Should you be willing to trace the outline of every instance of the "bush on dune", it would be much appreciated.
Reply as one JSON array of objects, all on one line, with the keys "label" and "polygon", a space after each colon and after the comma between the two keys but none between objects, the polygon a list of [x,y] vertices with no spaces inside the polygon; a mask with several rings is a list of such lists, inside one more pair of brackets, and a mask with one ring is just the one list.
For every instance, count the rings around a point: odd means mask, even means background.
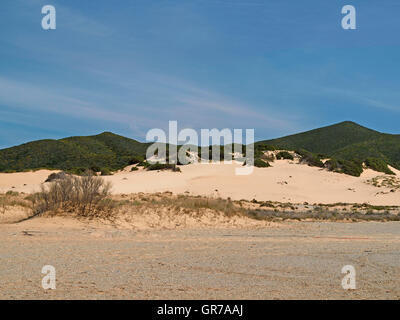
[{"label": "bush on dune", "polygon": [[140,156],[135,156],[131,158],[129,162],[130,165],[142,163],[144,161],[144,157]]},{"label": "bush on dune", "polygon": [[100,177],[89,174],[81,177],[71,176],[67,176],[62,179],[54,180],[48,187],[42,186],[41,192],[35,194],[30,198],[33,204],[33,208],[34,214],[40,214],[46,212],[51,212],[55,214],[58,212],[73,213],[83,217],[110,217],[112,210],[112,200],[107,199],[110,196],[111,184],[106,182]]},{"label": "bush on dune", "polygon": [[383,160],[376,158],[367,158],[365,162],[366,166],[371,169],[376,171],[386,173],[384,174],[394,175],[394,172],[388,168],[388,166]]},{"label": "bush on dune", "polygon": [[324,164],[317,155],[314,154],[303,149],[301,149],[296,151],[297,154],[300,155],[301,159],[301,162],[307,163],[309,166],[324,167]]},{"label": "bush on dune", "polygon": [[174,172],[181,172],[180,168],[175,165],[176,164],[172,164],[164,163],[166,164],[160,163],[153,163],[155,164],[150,164],[147,168],[147,170],[151,171],[158,170],[171,170]]},{"label": "bush on dune", "polygon": [[255,159],[254,160],[254,165],[255,167],[264,168],[272,166],[267,162],[263,160],[257,158]]},{"label": "bush on dune", "polygon": [[60,180],[65,178],[69,175],[68,174],[62,171],[61,172],[55,173],[51,173],[45,181],[46,182],[52,182],[56,180]]},{"label": "bush on dune", "polygon": [[276,156],[277,160],[285,159],[289,160],[293,160],[295,158],[287,151],[283,151],[279,152]]},{"label": "bush on dune", "polygon": [[332,171],[354,176],[359,177],[363,171],[362,163],[361,161],[353,160],[354,161],[331,158],[333,159],[326,161],[324,166],[329,170]]},{"label": "bush on dune", "polygon": [[110,169],[108,168],[103,168],[99,171],[101,171],[101,175],[103,176],[107,176],[112,175],[112,173]]}]

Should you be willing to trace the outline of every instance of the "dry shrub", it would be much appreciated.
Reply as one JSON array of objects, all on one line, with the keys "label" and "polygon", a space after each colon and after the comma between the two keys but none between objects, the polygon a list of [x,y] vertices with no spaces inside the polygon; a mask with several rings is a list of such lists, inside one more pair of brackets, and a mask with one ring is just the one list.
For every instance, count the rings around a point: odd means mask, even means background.
[{"label": "dry shrub", "polygon": [[228,198],[229,199],[214,198],[197,196],[183,195],[179,195],[175,196],[169,193],[159,194],[145,195],[140,194],[132,196],[131,200],[126,200],[126,199],[119,201],[119,205],[127,208],[132,207],[136,207],[135,211],[142,212],[144,208],[160,209],[164,208],[169,210],[173,213],[178,215],[182,214],[199,215],[205,214],[207,210],[220,213],[224,216],[229,217],[239,215],[243,215],[245,211]]},{"label": "dry shrub", "polygon": [[195,197],[191,196],[178,196],[178,198],[174,201],[174,205],[178,207],[195,210],[200,209],[209,209],[214,211],[221,212],[227,216],[232,216],[240,213],[241,210],[233,204],[233,202],[229,200],[218,198]]},{"label": "dry shrub", "polygon": [[46,212],[52,212],[54,215],[60,212],[69,213],[73,213],[83,217],[95,217],[110,218],[114,207],[113,200],[109,199],[111,187],[111,183],[106,183],[102,178],[89,174],[81,177],[67,176],[62,179],[56,180],[50,183],[48,187],[42,186],[41,192],[35,194],[31,199],[33,206],[34,214],[40,214]]},{"label": "dry shrub", "polygon": [[29,201],[24,200],[21,195],[17,192],[11,191],[9,191],[5,194],[0,194],[0,214],[4,215],[6,212],[10,207],[18,207],[29,208]]}]

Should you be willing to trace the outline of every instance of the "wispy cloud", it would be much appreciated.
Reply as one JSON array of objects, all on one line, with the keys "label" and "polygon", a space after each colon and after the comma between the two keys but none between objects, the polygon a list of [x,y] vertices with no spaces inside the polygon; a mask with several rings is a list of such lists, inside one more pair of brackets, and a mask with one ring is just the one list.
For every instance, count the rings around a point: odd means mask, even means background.
[{"label": "wispy cloud", "polygon": [[[146,72],[140,76],[140,80],[125,79],[110,73],[100,72],[96,70],[94,74],[102,74],[103,80],[119,86],[129,91],[142,91],[148,93],[153,93],[163,101],[162,105],[158,107],[147,106],[150,110],[155,112],[175,114],[176,118],[193,124],[197,127],[204,126],[210,123],[213,119],[217,118],[220,123],[226,125],[235,123],[250,124],[257,126],[262,125],[273,129],[276,128],[282,129],[293,128],[294,124],[283,115],[276,112],[277,106],[271,106],[266,103],[263,104],[262,109],[255,109],[233,97],[218,93],[212,90],[195,85],[189,81],[185,81],[172,76],[165,75]],[[187,113],[187,118],[181,118]]]},{"label": "wispy cloud", "polygon": [[119,109],[113,108],[107,109],[93,101],[82,100],[70,95],[62,94],[48,88],[0,77],[0,103],[4,105],[11,105],[22,109],[34,111],[44,111],[77,118],[83,118],[124,124],[135,128],[137,123],[148,127],[160,125],[160,121],[155,119],[141,117],[140,115],[117,111]]},{"label": "wispy cloud", "polygon": [[[381,93],[378,95],[382,98],[380,99],[371,96],[375,93],[373,92],[361,92],[354,90],[345,89],[341,88],[325,87],[321,88],[324,93],[328,93],[333,94],[337,96],[343,97],[351,101],[361,105],[365,107],[370,107],[383,110],[395,112],[400,112],[400,104],[394,103],[387,102],[380,100],[385,97],[393,95],[393,92],[389,93]],[[392,101],[400,101],[400,95],[395,98],[391,98]]]}]

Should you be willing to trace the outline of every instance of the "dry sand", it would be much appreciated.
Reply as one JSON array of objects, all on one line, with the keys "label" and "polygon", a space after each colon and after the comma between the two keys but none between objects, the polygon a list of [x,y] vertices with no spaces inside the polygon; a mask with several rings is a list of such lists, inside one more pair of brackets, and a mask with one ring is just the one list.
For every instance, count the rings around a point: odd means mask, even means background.
[{"label": "dry sand", "polygon": [[[18,224],[0,225],[0,299],[209,299],[400,299],[400,222],[376,223],[349,223],[289,222],[262,228],[204,228],[198,229],[137,231],[62,218],[37,218]],[[353,265],[356,270],[356,290],[346,292],[341,285],[342,277],[341,270],[344,265]],[[44,291],[41,286],[43,265],[53,265],[56,269],[57,289]]]},{"label": "dry sand", "polygon": [[[130,172],[128,168],[111,176],[104,177],[107,181],[111,181],[113,185],[113,193],[118,194],[125,194],[141,192],[151,193],[169,191],[176,193],[188,193],[195,195],[230,197],[235,200],[245,199],[252,200],[288,202],[331,203],[343,202],[350,203],[367,203],[375,205],[400,205],[400,188],[391,193],[391,188],[377,188],[366,182],[375,177],[383,176],[384,174],[367,169],[360,177],[354,177],[296,163],[286,160],[279,160],[274,162],[272,168],[254,168],[252,175],[244,176],[235,175],[236,164],[196,164],[184,166],[180,166],[182,173],[167,171],[138,171]],[[37,190],[51,172],[46,170],[24,173],[0,174],[0,192],[11,190],[28,193]],[[393,169],[399,179],[400,172]]]}]

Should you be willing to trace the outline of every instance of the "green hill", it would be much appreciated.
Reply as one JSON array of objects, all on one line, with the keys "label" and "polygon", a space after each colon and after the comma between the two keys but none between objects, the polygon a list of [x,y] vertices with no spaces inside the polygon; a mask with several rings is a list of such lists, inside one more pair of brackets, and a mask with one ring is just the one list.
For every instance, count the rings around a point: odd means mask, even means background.
[{"label": "green hill", "polygon": [[280,149],[295,150],[303,149],[313,153],[337,159],[364,162],[368,158],[374,158],[379,159],[400,170],[400,135],[395,135],[382,133],[364,127],[352,122],[347,121],[341,123],[305,132],[276,139],[260,141],[256,143],[256,147],[269,146],[273,146]]},{"label": "green hill", "polygon": [[97,135],[84,137],[73,137],[56,140],[42,140],[31,142],[14,147],[0,150],[0,171],[4,172],[11,171],[19,171],[42,168],[68,170],[71,171],[79,171],[90,168],[117,170],[127,165],[133,156],[144,155],[149,144],[143,143],[108,132]]},{"label": "green hill", "polygon": [[[337,124],[277,139],[260,141],[255,144],[256,150],[256,158],[261,158],[263,150],[274,148],[298,151],[304,160],[311,165],[325,166],[319,159],[326,156],[333,159],[328,164],[329,169],[354,175],[359,175],[362,170],[361,163],[365,162],[379,171],[388,172],[387,165],[388,164],[400,170],[400,135],[394,135],[382,133],[369,129],[352,122],[344,122]],[[143,143],[108,132],[97,135],[84,137],[73,137],[57,140],[43,140],[31,142],[18,146],[0,150],[0,172],[20,171],[44,168],[65,170],[78,173],[90,168],[98,170],[118,170],[129,164],[133,157],[138,156],[144,157],[149,143]]]},{"label": "green hill", "polygon": [[361,126],[353,122],[343,122],[333,125],[312,130],[305,132],[284,137],[276,139],[261,141],[258,144],[262,143],[272,145],[284,149],[292,150],[299,149],[304,149],[310,152],[325,154],[331,154],[340,149],[356,143],[372,140],[380,137],[382,134],[378,132]]}]

